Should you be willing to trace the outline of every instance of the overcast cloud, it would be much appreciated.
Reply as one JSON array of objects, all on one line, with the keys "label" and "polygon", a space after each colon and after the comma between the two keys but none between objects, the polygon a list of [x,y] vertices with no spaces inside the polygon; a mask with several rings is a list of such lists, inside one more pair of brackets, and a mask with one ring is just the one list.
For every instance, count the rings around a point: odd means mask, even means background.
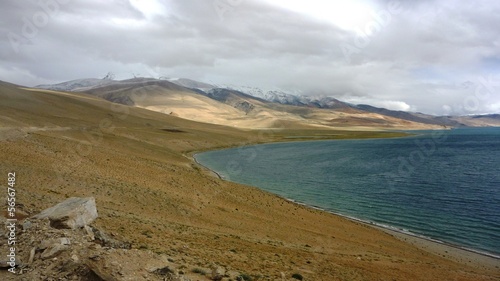
[{"label": "overcast cloud", "polygon": [[121,80],[135,75],[149,77],[183,77],[219,84],[230,84],[300,92],[304,94],[333,96],[345,101],[434,114],[467,114],[500,113],[500,1],[408,1],[356,0],[352,1],[286,0],[71,0],[2,0],[0,4],[0,80],[30,86],[91,77],[102,78],[111,70]]}]

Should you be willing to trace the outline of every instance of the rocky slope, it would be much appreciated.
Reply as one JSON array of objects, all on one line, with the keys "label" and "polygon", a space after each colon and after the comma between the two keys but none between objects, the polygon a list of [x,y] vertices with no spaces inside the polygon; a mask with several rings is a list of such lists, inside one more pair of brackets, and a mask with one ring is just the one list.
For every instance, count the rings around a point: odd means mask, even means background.
[{"label": "rocky slope", "polygon": [[[131,244],[115,238],[115,233],[108,234],[103,230],[91,225],[97,217],[97,208],[94,198],[70,198],[33,216],[28,215],[31,210],[26,209],[24,204],[18,201],[17,218],[15,229],[11,231],[5,227],[0,230],[0,237],[14,236],[18,242],[15,246],[15,251],[11,251],[6,239],[0,240],[0,251],[4,253],[15,253],[7,260],[1,261],[0,267],[6,271],[0,272],[0,280],[79,280],[112,281],[161,280],[182,281],[198,280],[202,277],[201,273],[212,280],[232,279],[243,280],[242,275],[235,271],[229,271],[225,268],[214,264],[204,269],[184,263],[179,259],[177,263],[172,256],[160,255],[144,249],[131,249]],[[10,220],[0,216],[0,225],[11,225]]]}]

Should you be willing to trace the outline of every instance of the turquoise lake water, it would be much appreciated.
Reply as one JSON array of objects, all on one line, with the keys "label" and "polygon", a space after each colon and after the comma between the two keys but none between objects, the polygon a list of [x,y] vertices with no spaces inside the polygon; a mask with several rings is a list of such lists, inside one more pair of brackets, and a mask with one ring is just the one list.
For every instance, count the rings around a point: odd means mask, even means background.
[{"label": "turquoise lake water", "polygon": [[415,137],[387,139],[318,141],[269,144],[208,152],[196,155],[197,161],[220,174],[225,179],[254,186],[290,199],[333,212],[464,247],[500,256],[500,128],[471,129],[428,132],[422,131]]}]

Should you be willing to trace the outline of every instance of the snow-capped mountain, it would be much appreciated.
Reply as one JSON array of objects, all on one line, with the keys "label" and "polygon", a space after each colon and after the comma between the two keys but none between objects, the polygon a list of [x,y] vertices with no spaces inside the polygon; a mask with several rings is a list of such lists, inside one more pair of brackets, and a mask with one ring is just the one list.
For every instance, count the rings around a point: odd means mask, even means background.
[{"label": "snow-capped mountain", "polygon": [[[260,88],[248,86],[228,85],[211,85],[215,88],[227,89],[237,91],[255,97],[272,102],[288,105],[303,106],[307,106],[321,108],[346,108],[351,106],[332,97],[324,96],[313,96],[301,95],[304,93],[298,92],[293,94],[280,90],[264,90]],[[198,87],[191,87],[202,90],[208,93],[209,88],[202,89]],[[172,82],[186,87],[186,84],[177,83],[177,81],[170,81]],[[201,81],[196,83],[202,83]],[[197,81],[189,80],[195,82]]]},{"label": "snow-capped mountain", "polygon": [[216,86],[206,83],[185,78],[166,78],[164,79],[168,81],[183,87],[205,91],[205,92],[210,90],[211,89],[216,88]]},{"label": "snow-capped mountain", "polygon": [[[318,96],[310,96],[300,95],[301,93],[292,94],[279,90],[266,90],[256,87],[232,85],[216,85],[185,78],[171,78],[163,77],[159,80],[166,80],[183,87],[199,90],[208,93],[214,89],[227,89],[240,92],[248,95],[268,101],[287,105],[306,106],[321,108],[345,108],[350,106],[346,103],[342,102],[332,97]],[[130,82],[140,79],[136,78],[122,81],[113,80],[113,76],[108,74],[105,78],[101,79],[93,78],[81,79],[73,80],[57,84],[47,85],[39,85],[35,87],[37,88],[61,91],[73,91],[78,92],[90,90],[94,88],[105,86],[118,83]],[[157,80],[152,78],[144,78],[140,81],[147,80]]]},{"label": "snow-capped mountain", "polygon": [[40,85],[34,86],[37,88],[52,90],[59,91],[74,91],[76,92],[83,91],[99,86],[104,86],[113,83],[113,80],[107,79],[88,78],[86,79],[81,79],[73,80],[57,84]]}]

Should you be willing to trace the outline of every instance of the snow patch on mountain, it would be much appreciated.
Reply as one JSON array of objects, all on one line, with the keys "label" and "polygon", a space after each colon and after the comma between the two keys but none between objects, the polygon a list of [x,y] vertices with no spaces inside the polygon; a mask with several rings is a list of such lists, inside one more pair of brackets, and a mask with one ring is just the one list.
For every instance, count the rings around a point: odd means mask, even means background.
[{"label": "snow patch on mountain", "polygon": [[340,101],[333,97],[325,96],[313,96],[305,95],[301,92],[288,93],[280,89],[266,90],[256,87],[246,86],[224,85],[218,85],[219,88],[224,88],[237,91],[262,99],[272,102],[288,105],[303,106],[307,106],[321,108],[343,108],[350,107],[350,105],[346,103]]},{"label": "snow patch on mountain", "polygon": [[36,88],[59,91],[84,91],[96,87],[104,86],[113,83],[113,80],[107,79],[88,78],[86,79],[81,79],[73,80],[57,84],[45,85],[38,85],[34,87]]}]

